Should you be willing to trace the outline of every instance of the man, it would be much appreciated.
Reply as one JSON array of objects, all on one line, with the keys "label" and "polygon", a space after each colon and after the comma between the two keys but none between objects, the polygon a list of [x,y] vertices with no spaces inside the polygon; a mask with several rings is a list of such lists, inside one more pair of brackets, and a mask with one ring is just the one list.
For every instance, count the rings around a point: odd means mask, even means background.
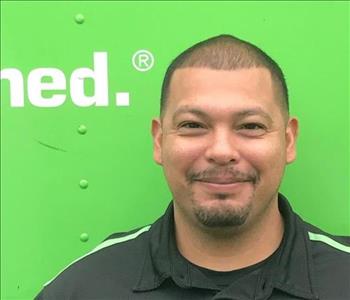
[{"label": "man", "polygon": [[90,253],[74,262],[48,284],[35,299],[150,299],[155,300],[178,299],[270,299],[274,300],[301,299],[339,300],[350,299],[350,238],[333,236],[303,221],[292,209],[286,198],[278,192],[286,165],[296,160],[297,119],[289,116],[288,94],[284,76],[277,63],[256,46],[229,35],[221,35],[196,44],[177,57],[167,69],[162,89],[160,118],[152,120],[152,132],[154,144],[154,160],[162,166],[173,197],[164,215],[151,225],[128,232],[112,235]]}]

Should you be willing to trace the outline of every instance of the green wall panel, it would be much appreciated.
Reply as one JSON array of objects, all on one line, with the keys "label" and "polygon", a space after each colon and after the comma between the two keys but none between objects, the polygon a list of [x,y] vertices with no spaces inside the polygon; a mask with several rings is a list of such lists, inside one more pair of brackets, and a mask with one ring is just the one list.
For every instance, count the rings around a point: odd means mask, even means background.
[{"label": "green wall panel", "polygon": [[[170,2],[52,1],[1,1],[1,70],[16,67],[24,77],[24,107],[12,107],[9,80],[1,80],[1,299],[32,299],[45,283],[70,262],[89,251],[113,232],[124,231],[153,222],[164,210],[171,198],[161,169],[153,163],[150,129],[150,119],[158,114],[161,82],[167,65],[181,51],[199,41],[223,33],[229,33],[258,45],[279,62],[286,75],[290,91],[291,113],[299,118],[300,128],[297,161],[287,167],[281,190],[290,200],[295,210],[304,218],[325,230],[338,235],[350,234],[349,175],[349,2],[314,1],[280,2],[275,1],[219,2],[204,1]],[[80,107],[72,103],[70,77],[77,68],[93,68],[93,57],[95,52],[107,52],[109,105]],[[55,68],[63,72],[66,79],[66,88],[43,92],[43,97],[66,95],[65,103],[56,107],[38,107],[29,102],[27,81],[30,71],[39,68]],[[149,71],[141,72],[134,68],[131,61],[134,53],[142,48],[152,51],[155,65]],[[115,106],[114,96],[116,92],[129,92],[130,106]],[[91,97],[94,93],[93,80],[86,80],[85,93]],[[84,17],[84,23],[78,24],[74,18],[80,12]],[[79,181],[85,178],[89,184],[86,189],[80,188]],[[85,125],[88,131],[83,135],[77,132],[80,125]],[[80,240],[81,233],[88,233],[89,239],[85,243]]]}]

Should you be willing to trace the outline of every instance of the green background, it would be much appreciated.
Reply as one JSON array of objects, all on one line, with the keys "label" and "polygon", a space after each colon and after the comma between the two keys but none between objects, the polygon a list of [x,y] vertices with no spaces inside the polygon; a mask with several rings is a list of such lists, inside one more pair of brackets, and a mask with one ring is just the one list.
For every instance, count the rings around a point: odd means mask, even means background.
[{"label": "green background", "polygon": [[[14,68],[20,69],[26,79],[30,70],[41,67],[53,67],[64,71],[68,83],[71,72],[80,67],[93,67],[93,52],[104,51],[108,53],[109,89],[110,106],[106,107],[77,107],[71,102],[68,85],[66,102],[61,106],[53,108],[34,107],[28,100],[25,83],[25,107],[15,108],[10,106],[8,80],[1,81],[1,299],[32,299],[39,291],[42,285],[73,260],[89,251],[113,232],[124,231],[151,223],[162,214],[171,198],[161,170],[152,160],[152,145],[150,131],[150,119],[158,114],[161,82],[167,65],[181,51],[199,41],[218,34],[229,33],[258,45],[278,61],[285,73],[290,91],[291,113],[300,119],[300,133],[298,144],[298,157],[295,163],[288,166],[281,190],[289,199],[295,210],[308,221],[331,233],[341,235],[350,234],[349,214],[349,2],[275,2],[203,2],[102,2],[83,1],[69,2],[3,2],[1,4],[1,69]],[[155,66],[149,72],[139,72],[131,65],[131,57],[138,49],[148,49],[155,57]],[[126,91],[130,93],[130,107],[118,107],[113,104],[114,92]],[[77,24],[74,18],[79,12],[85,16],[84,24]],[[87,133],[83,136],[76,131],[81,124],[87,126]],[[88,189],[81,189],[79,183],[82,178],[89,181]],[[82,233],[90,235],[87,243],[79,240]],[[41,142],[65,150],[60,151],[41,145]],[[87,93],[92,93],[91,81],[87,87]]]}]

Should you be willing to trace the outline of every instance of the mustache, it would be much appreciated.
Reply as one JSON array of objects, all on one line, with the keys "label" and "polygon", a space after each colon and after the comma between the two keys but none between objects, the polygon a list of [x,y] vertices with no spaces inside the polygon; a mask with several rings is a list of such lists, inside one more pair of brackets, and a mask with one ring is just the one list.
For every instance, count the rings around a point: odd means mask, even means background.
[{"label": "mustache", "polygon": [[255,170],[248,172],[243,172],[235,168],[231,167],[212,167],[204,170],[199,171],[189,170],[186,175],[186,178],[189,183],[192,183],[196,181],[204,181],[209,180],[212,178],[224,177],[232,181],[250,181],[254,184],[258,183],[260,179],[259,173]]}]

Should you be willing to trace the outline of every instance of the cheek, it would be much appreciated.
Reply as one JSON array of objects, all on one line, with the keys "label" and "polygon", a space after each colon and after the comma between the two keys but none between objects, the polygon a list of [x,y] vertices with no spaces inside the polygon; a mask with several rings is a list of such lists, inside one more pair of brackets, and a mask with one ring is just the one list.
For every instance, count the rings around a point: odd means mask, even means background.
[{"label": "cheek", "polygon": [[285,164],[285,150],[280,140],[265,140],[267,141],[257,142],[253,145],[246,145],[245,150],[241,153],[244,153],[242,158],[247,160],[260,174],[262,176],[262,180],[267,179],[270,181],[277,176],[280,177],[284,170]]},{"label": "cheek", "polygon": [[[240,160],[236,168],[248,169],[253,168],[262,176],[267,177],[273,176],[275,178],[280,177],[283,172],[285,165],[286,154],[283,142],[279,137],[273,137],[263,140],[239,141],[239,147],[234,150],[240,153]],[[191,169],[199,170],[207,167],[205,160],[205,152],[208,146],[208,141],[202,140],[203,141],[188,139],[176,138],[174,139],[165,141],[163,144],[162,158],[164,170],[168,178],[171,182],[182,181],[187,171]]]},{"label": "cheek", "polygon": [[191,141],[190,139],[183,140],[181,139],[177,139],[163,144],[162,158],[163,162],[163,166],[169,175],[176,173],[184,173],[193,167],[197,160],[202,157],[205,150],[205,145],[201,143]]}]

